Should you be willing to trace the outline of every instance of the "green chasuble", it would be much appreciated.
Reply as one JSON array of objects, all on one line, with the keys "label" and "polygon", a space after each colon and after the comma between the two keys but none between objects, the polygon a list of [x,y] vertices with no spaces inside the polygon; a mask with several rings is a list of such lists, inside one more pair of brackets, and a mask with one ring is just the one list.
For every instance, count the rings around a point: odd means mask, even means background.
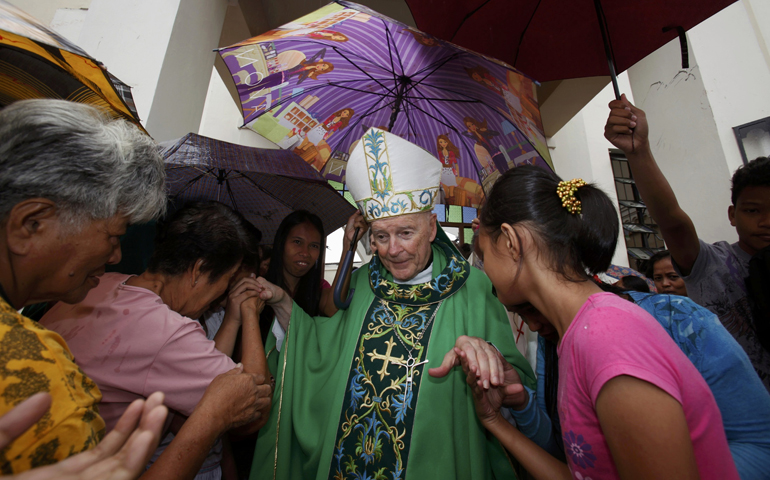
[{"label": "green chasuble", "polygon": [[356,289],[350,307],[329,318],[308,316],[295,304],[280,354],[276,351],[273,333],[267,339],[268,362],[277,382],[268,424],[260,431],[250,480],[277,479],[306,480],[351,479],[516,479],[513,464],[496,439],[477,421],[471,391],[459,366],[441,380],[429,376],[426,369],[439,366],[460,335],[471,335],[491,341],[518,371],[525,386],[535,389],[535,377],[529,365],[517,350],[505,310],[492,294],[492,286],[486,275],[471,266],[439,235],[433,245],[432,281],[414,286],[396,284],[377,258],[352,274],[351,287]]}]

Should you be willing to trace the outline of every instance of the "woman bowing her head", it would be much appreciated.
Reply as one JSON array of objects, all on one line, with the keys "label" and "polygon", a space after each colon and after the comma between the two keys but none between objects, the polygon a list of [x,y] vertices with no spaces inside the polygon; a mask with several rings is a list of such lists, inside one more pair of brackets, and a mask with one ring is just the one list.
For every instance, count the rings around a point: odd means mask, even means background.
[{"label": "woman bowing her head", "polygon": [[590,277],[609,268],[619,233],[617,212],[605,192],[579,179],[564,182],[552,172],[533,166],[524,166],[507,171],[495,184],[480,215],[480,228],[477,248],[500,301],[513,312],[529,304],[542,313],[537,322],[525,317],[533,331],[548,329],[558,342],[559,371],[558,406],[567,465],[548,454],[502,417],[500,408],[526,408],[529,394],[496,353],[491,353],[482,340],[461,336],[440,367],[431,369],[430,375],[443,376],[453,365],[462,365],[473,388],[477,414],[487,429],[537,478],[738,478],[714,397],[702,377],[657,321],[641,308],[613,294],[603,292]]}]

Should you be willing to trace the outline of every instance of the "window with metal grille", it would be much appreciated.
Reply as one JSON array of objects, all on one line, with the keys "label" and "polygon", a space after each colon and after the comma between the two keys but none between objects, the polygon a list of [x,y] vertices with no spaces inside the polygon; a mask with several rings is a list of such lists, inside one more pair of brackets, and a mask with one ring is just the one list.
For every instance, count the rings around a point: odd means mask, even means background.
[{"label": "window with metal grille", "polygon": [[658,227],[650,217],[636,187],[627,159],[621,150],[610,149],[610,159],[614,176],[620,214],[622,220],[623,232],[626,242],[629,266],[637,271],[644,272],[647,260],[657,251],[663,250],[665,246]]}]

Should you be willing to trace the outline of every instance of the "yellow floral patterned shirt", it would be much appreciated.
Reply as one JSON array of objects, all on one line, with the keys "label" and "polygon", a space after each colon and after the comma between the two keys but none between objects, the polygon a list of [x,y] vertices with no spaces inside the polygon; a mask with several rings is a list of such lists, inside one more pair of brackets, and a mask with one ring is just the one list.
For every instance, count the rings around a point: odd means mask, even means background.
[{"label": "yellow floral patterned shirt", "polygon": [[20,314],[0,297],[0,415],[4,415],[20,402],[38,392],[45,391],[50,393],[53,399],[51,409],[33,426],[0,452],[0,474],[11,474],[54,463],[96,446],[104,436],[105,424],[98,412],[98,404],[103,397],[97,386],[75,363],[70,351],[62,337]]}]

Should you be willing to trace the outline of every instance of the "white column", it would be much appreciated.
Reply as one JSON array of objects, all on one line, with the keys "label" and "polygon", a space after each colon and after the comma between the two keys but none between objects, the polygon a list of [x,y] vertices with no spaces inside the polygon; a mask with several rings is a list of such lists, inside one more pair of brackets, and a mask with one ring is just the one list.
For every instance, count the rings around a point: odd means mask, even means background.
[{"label": "white column", "polygon": [[92,0],[78,44],[93,56],[104,63],[111,72],[131,87],[139,115],[150,134],[159,142],[179,137],[189,132],[198,132],[214,60],[213,48],[217,48],[228,3],[226,0],[123,0],[119,2],[112,0]]}]

